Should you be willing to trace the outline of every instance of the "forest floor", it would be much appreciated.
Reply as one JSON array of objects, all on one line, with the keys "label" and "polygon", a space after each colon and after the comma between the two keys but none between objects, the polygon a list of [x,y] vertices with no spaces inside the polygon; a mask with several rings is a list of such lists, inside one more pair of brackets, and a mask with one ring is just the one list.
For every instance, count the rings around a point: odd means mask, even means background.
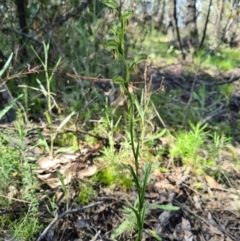
[{"label": "forest floor", "polygon": [[[239,114],[240,106],[240,70],[236,69],[225,73],[210,74],[203,71],[188,73],[184,65],[174,65],[161,68],[150,65],[141,65],[138,75],[134,77],[133,85],[137,88],[145,88],[146,84],[151,83],[151,89],[157,93],[153,98],[163,98],[156,102],[160,109],[161,118],[155,123],[151,122],[151,126],[156,126],[157,131],[166,128],[173,134],[182,128],[182,118],[188,113],[190,119],[199,120],[201,125],[208,124],[206,132],[216,131],[224,136],[231,135],[231,141],[218,151],[214,164],[209,165],[201,162],[209,159],[208,139],[198,151],[198,156],[192,156],[190,161],[183,160],[181,156],[171,158],[172,139],[168,136],[159,137],[151,148],[151,159],[156,167],[152,172],[147,189],[146,198],[149,204],[168,205],[179,207],[177,211],[170,211],[153,208],[147,213],[142,240],[184,241],[240,241],[240,167],[239,163],[240,153],[240,118]],[[32,161],[37,163],[38,168],[34,172],[40,182],[35,192],[39,202],[37,218],[42,227],[35,235],[34,240],[63,240],[78,241],[117,240],[126,241],[135,239],[136,231],[125,232],[115,237],[116,231],[125,218],[122,210],[128,205],[127,201],[133,204],[137,197],[136,190],[132,187],[126,188],[113,182],[109,186],[89,178],[97,175],[102,165],[106,165],[104,158],[106,150],[111,144],[115,149],[115,155],[119,157],[118,153],[124,150],[124,133],[120,133],[117,137],[110,141],[107,136],[93,133],[89,128],[78,128],[77,125],[62,130],[61,136],[69,132],[78,139],[78,150],[70,151],[63,151],[53,157],[43,153],[42,149],[38,147],[30,148],[41,137],[31,134],[37,131],[49,141],[49,128],[45,121],[27,126],[28,132],[26,136],[24,155]],[[25,209],[29,208],[27,204],[18,199],[19,190],[9,191],[7,196],[11,200],[10,211],[1,206],[0,212],[7,211],[1,216],[7,217],[11,212],[11,221],[14,222]],[[13,231],[7,227],[0,230],[0,240],[13,240]],[[1,124],[2,134],[8,129],[15,131],[16,127],[12,124]],[[87,202],[80,203],[80,198],[85,186],[87,190]],[[6,144],[11,148],[16,148],[17,139],[13,138]],[[231,83],[232,87],[230,92],[222,87]],[[86,140],[92,136],[95,141],[91,144]],[[189,110],[195,104],[196,112]],[[19,233],[15,241],[21,240]],[[158,150],[164,150],[159,156]],[[63,179],[59,178],[59,173],[63,175]],[[59,147],[54,145],[55,152]],[[164,97],[169,96],[168,102]],[[200,161],[196,160],[201,155]],[[199,167],[204,166],[204,171]]]}]

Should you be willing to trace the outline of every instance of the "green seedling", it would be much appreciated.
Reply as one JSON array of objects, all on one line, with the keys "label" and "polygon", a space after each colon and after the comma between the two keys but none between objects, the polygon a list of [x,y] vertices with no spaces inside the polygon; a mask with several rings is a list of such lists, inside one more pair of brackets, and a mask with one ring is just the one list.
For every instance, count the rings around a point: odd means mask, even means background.
[{"label": "green seedling", "polygon": [[[121,234],[126,233],[130,234],[131,235],[135,233],[138,228],[139,227],[136,219],[135,214],[132,208],[132,206],[128,201],[128,205],[131,207],[124,207],[122,211],[124,220],[114,231],[112,235],[113,240],[114,239],[118,238]],[[151,204],[145,201],[144,203],[145,207],[145,211],[143,215],[144,215],[143,219],[145,220],[146,216],[150,213],[150,211],[154,209],[154,210],[158,209],[166,211],[175,211],[179,210],[179,207],[175,207],[171,205],[165,205]],[[156,233],[152,230],[148,230],[151,234],[154,237],[161,240],[161,236],[160,238],[157,233]],[[138,205],[137,200],[136,200],[133,206],[136,209]]]},{"label": "green seedling", "polygon": [[102,152],[103,156],[102,157],[104,161],[104,163],[102,167],[96,177],[97,180],[107,186],[114,186],[114,187],[123,189],[128,190],[132,187],[132,180],[128,172],[127,172],[122,160],[124,160],[124,162],[128,162],[126,156],[129,149],[124,149],[124,151],[119,153],[116,153],[115,149],[110,147],[108,148],[104,148]]},{"label": "green seedling", "polygon": [[[1,148],[0,157],[0,190],[1,199],[5,199],[5,201],[0,203],[2,208],[9,209],[18,200],[23,206],[18,218],[12,217],[8,213],[5,218],[0,220],[0,226],[3,227],[5,226],[14,231],[13,236],[27,240],[31,239],[39,230],[41,228],[38,219],[38,210],[39,202],[36,190],[38,186],[38,182],[33,172],[34,166],[30,162],[28,158],[26,158],[24,154],[19,155],[20,153],[24,153],[26,148],[24,142],[23,137],[26,131],[19,123],[18,128],[18,133],[9,131],[0,135],[0,150]],[[11,143],[7,146],[5,142]],[[10,146],[14,144],[14,148]],[[31,231],[29,229],[31,225]]]},{"label": "green seedling", "polygon": [[203,125],[202,127],[200,122],[195,125],[192,123],[190,123],[191,129],[190,131],[182,131],[177,134],[175,142],[175,146],[170,150],[170,154],[172,158],[178,157],[182,158],[183,163],[192,165],[196,165],[199,160],[199,158],[197,158],[197,155],[201,147],[202,147],[208,136],[209,135],[207,131],[205,131],[207,124]]},{"label": "green seedling", "polygon": [[61,62],[61,58],[60,57],[58,61],[51,72],[49,72],[48,67],[49,69],[48,63],[49,45],[50,47],[49,42],[47,45],[44,41],[43,43],[44,53],[44,60],[41,58],[35,50],[36,49],[32,48],[33,51],[43,66],[47,84],[47,88],[44,87],[38,79],[38,81],[41,90],[47,100],[48,110],[49,114],[51,114],[52,110],[52,109],[55,105],[57,107],[55,102],[53,98],[52,99],[52,95],[51,91],[53,83],[54,75]]},{"label": "green seedling", "polygon": [[75,115],[75,112],[73,112],[67,116],[60,124],[55,131],[50,134],[50,146],[44,137],[41,132],[38,132],[39,138],[38,145],[44,146],[45,150],[47,150],[49,154],[49,155],[53,157],[55,153],[53,153],[53,146],[56,138],[60,130],[69,122],[73,115]]},{"label": "green seedling", "polygon": [[223,95],[227,103],[228,105],[229,103],[230,99],[233,94],[235,89],[235,85],[233,84],[224,84],[226,85],[221,85],[219,88],[220,93]]},{"label": "green seedling", "polygon": [[89,203],[94,195],[95,195],[95,191],[91,183],[89,182],[87,183],[82,183],[80,186],[80,188],[78,197],[78,201],[82,204],[89,204]]},{"label": "green seedling", "polygon": [[[59,180],[60,180],[62,189],[63,191],[66,202],[66,208],[67,210],[69,209],[70,195],[71,197],[70,192],[70,185],[66,185],[63,178],[61,174],[57,171],[57,175]],[[71,176],[67,177],[67,178],[71,178],[69,177]],[[71,175],[70,172],[69,175]]]}]

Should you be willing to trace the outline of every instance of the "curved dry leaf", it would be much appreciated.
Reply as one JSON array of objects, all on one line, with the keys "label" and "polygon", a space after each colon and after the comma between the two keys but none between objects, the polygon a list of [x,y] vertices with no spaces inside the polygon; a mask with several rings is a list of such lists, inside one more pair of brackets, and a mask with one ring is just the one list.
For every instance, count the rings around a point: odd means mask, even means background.
[{"label": "curved dry leaf", "polygon": [[43,157],[39,159],[36,163],[38,164],[40,168],[46,170],[44,169],[48,169],[52,168],[58,164],[59,160],[55,158],[53,158],[49,156],[45,157]]},{"label": "curved dry leaf", "polygon": [[205,175],[205,178],[208,184],[211,188],[220,188],[220,189],[224,188],[223,185],[220,184],[215,181],[215,179],[208,175]]},{"label": "curved dry leaf", "polygon": [[49,179],[56,178],[57,178],[57,174],[55,173],[48,173],[46,174],[40,174],[36,176],[40,179],[40,180],[45,181]]},{"label": "curved dry leaf", "polygon": [[171,184],[170,184],[168,180],[164,179],[164,180],[159,181],[154,184],[154,187],[157,189],[165,189],[170,190],[168,189],[174,190],[177,188]]},{"label": "curved dry leaf", "polygon": [[53,179],[49,179],[46,181],[45,182],[49,187],[53,189],[58,187],[61,186],[61,182],[60,182],[59,178],[51,178]]},{"label": "curved dry leaf", "polygon": [[80,179],[83,179],[85,177],[89,177],[94,175],[97,171],[98,170],[96,166],[93,165],[93,166],[86,167],[85,169],[82,169],[83,165],[81,165],[81,163],[74,162],[61,168],[59,171],[63,176],[69,175],[70,174],[75,176]]},{"label": "curved dry leaf", "polygon": [[61,175],[65,176],[65,174],[67,171],[68,173],[70,169],[71,171],[71,167],[74,163],[69,162],[69,163],[66,164],[61,166],[62,167],[58,170]]},{"label": "curved dry leaf", "polygon": [[97,171],[97,167],[93,165],[94,166],[90,166],[85,169],[78,172],[78,177],[79,179],[83,179],[85,177],[89,177],[94,175]]},{"label": "curved dry leaf", "polygon": [[60,158],[63,162],[64,163],[69,162],[67,161],[72,161],[76,160],[76,158],[80,155],[78,155],[75,153],[74,153],[68,152],[70,153],[61,153],[59,157],[59,160]]},{"label": "curved dry leaf", "polygon": [[55,167],[58,164],[62,164],[67,163],[71,161],[76,160],[77,156],[76,154],[70,153],[63,153],[65,154],[61,154],[54,158],[53,158],[49,156],[41,158],[37,161],[37,163],[40,167],[40,168],[45,170],[48,169]]},{"label": "curved dry leaf", "polygon": [[[44,180],[44,184],[45,182],[49,187],[53,189],[58,187],[62,185],[62,184],[58,177],[57,178],[57,174],[55,178],[50,178],[46,180]],[[65,185],[69,184],[71,182],[72,178],[71,174],[69,175],[65,175],[67,176],[63,177],[63,181]]]}]

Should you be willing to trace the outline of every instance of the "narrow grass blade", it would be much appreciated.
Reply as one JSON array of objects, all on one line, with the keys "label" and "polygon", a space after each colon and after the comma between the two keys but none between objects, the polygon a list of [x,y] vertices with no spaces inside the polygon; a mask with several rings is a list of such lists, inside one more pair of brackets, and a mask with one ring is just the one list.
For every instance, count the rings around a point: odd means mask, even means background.
[{"label": "narrow grass blade", "polygon": [[4,109],[0,111],[0,119],[11,109],[18,100],[19,99],[24,95],[22,94],[16,98],[9,103],[8,103]]},{"label": "narrow grass blade", "polygon": [[74,111],[66,117],[61,123],[58,127],[57,129],[57,133],[60,129],[61,131],[61,129],[72,117],[75,113],[75,111]]},{"label": "narrow grass blade", "polygon": [[44,96],[47,98],[47,92],[45,88],[42,84],[40,80],[38,78],[37,81]]},{"label": "narrow grass blade", "polygon": [[151,208],[156,208],[166,211],[176,211],[180,209],[181,208],[176,206],[170,205],[162,205],[154,204],[152,205],[151,203]]},{"label": "narrow grass blade", "polygon": [[11,53],[7,61],[3,67],[0,71],[0,77],[1,77],[8,67],[9,66],[13,56],[13,53]]}]

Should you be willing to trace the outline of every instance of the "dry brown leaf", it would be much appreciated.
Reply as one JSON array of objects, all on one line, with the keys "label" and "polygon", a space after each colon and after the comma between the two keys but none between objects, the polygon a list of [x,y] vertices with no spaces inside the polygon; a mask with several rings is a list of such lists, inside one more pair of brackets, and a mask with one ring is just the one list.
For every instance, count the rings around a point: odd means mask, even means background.
[{"label": "dry brown leaf", "polygon": [[[54,178],[52,178],[45,180],[45,183],[52,188],[53,188],[53,189],[58,187],[62,185],[62,184],[58,177]],[[66,185],[70,183],[72,179],[72,176],[70,175],[66,175],[66,177],[63,177],[64,186],[65,185]]]},{"label": "dry brown leaf", "polygon": [[111,106],[116,107],[116,108],[120,106],[123,106],[126,100],[126,97],[124,95],[120,94],[119,95],[115,100],[111,102]]},{"label": "dry brown leaf", "polygon": [[181,224],[182,228],[184,231],[184,240],[187,241],[192,241],[193,239],[193,235],[191,231],[191,225],[189,221],[187,219],[183,218],[182,217],[182,222]]},{"label": "dry brown leaf", "polygon": [[199,210],[203,210],[202,209],[199,197],[198,195],[194,195],[193,197],[194,203],[195,208]]},{"label": "dry brown leaf", "polygon": [[40,179],[40,180],[45,181],[49,179],[56,178],[57,176],[57,174],[55,173],[48,173],[46,174],[40,174],[36,176]]},{"label": "dry brown leaf", "polygon": [[68,152],[70,153],[62,153],[54,158],[48,156],[41,158],[37,161],[37,163],[40,167],[40,168],[45,170],[48,169],[55,167],[57,164],[61,164],[68,163],[68,162],[76,160],[76,158],[79,156],[75,153]]},{"label": "dry brown leaf", "polygon": [[58,157],[59,160],[60,158],[61,162],[62,163],[66,163],[70,161],[75,161],[78,156],[77,154],[73,152],[74,153],[68,152],[70,153],[61,153]]},{"label": "dry brown leaf", "polygon": [[152,174],[154,179],[159,180],[160,180],[164,179],[164,175],[163,174],[160,170],[156,169],[157,170],[154,170],[153,174]]},{"label": "dry brown leaf", "polygon": [[210,232],[221,236],[224,234],[221,232],[222,231],[218,229],[218,228],[211,225],[209,225],[210,231]]},{"label": "dry brown leaf", "polygon": [[224,188],[224,186],[216,182],[215,179],[208,175],[205,175],[205,178],[208,184],[211,188],[220,188],[220,189]]},{"label": "dry brown leaf", "polygon": [[84,177],[88,177],[92,176],[96,173],[98,169],[97,167],[93,165],[94,166],[90,166],[83,170],[78,172],[78,177],[79,179],[83,179]]},{"label": "dry brown leaf", "polygon": [[240,209],[240,195],[232,194],[230,194],[229,197],[230,200],[229,201],[231,208],[232,211],[239,211]]},{"label": "dry brown leaf", "polygon": [[53,158],[49,156],[45,156],[47,157],[43,157],[39,159],[36,163],[41,167],[39,168],[46,170],[44,169],[48,169],[52,168],[58,164],[58,162],[56,158]]},{"label": "dry brown leaf", "polygon": [[61,166],[62,167],[58,170],[60,174],[62,174],[64,176],[68,173],[72,173],[76,171],[78,165],[75,161],[75,163],[72,163],[70,162],[66,164]]},{"label": "dry brown leaf", "polygon": [[154,184],[154,187],[158,189],[169,189],[173,190],[177,188],[176,187],[169,183],[170,182],[166,179],[159,181]]}]

